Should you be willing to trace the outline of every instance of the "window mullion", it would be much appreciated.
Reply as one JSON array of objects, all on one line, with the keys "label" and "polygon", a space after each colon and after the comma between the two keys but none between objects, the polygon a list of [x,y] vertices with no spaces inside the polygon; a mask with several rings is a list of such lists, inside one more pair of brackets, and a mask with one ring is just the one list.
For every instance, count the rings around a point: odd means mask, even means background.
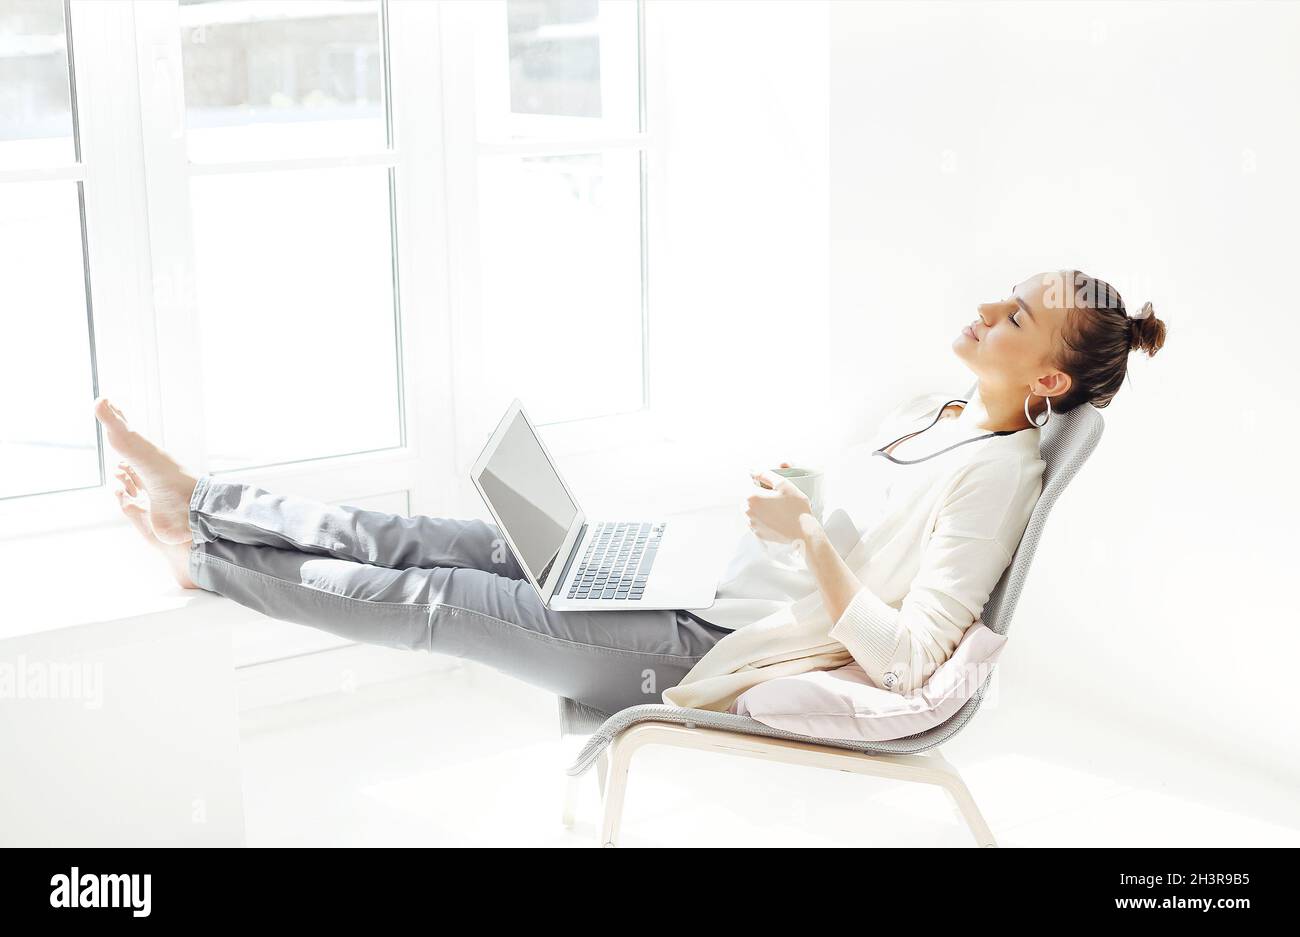
[{"label": "window mullion", "polygon": [[84,171],[81,163],[72,163],[58,166],[38,167],[15,169],[0,169],[0,184],[30,182],[55,181],[79,181],[84,179]]},{"label": "window mullion", "polygon": [[395,153],[396,217],[401,306],[401,341],[403,349],[407,440],[415,459],[415,478],[409,494],[412,512],[435,514],[461,513],[473,507],[467,500],[472,494],[457,468],[455,413],[447,403],[455,398],[458,355],[449,299],[448,213],[443,144],[443,77],[439,56],[428,53],[430,48],[438,49],[441,32],[440,4],[390,0],[388,7],[391,96],[390,107]]},{"label": "window mullion", "polygon": [[151,295],[154,312],[160,399],[160,430],[163,443],[182,463],[199,472],[206,467],[202,360],[191,220],[191,201],[186,143],[183,68],[177,2],[134,2],[137,66],[144,176],[148,194],[147,222],[152,270]]},{"label": "window mullion", "polygon": [[477,153],[482,156],[507,155],[529,156],[536,155],[566,155],[626,149],[644,149],[656,142],[649,133],[619,136],[593,135],[589,137],[578,137],[546,139],[506,140],[486,140],[476,143]]},{"label": "window mullion", "polygon": [[138,76],[131,53],[135,46],[132,6],[127,0],[109,0],[103,3],[75,2],[71,4],[86,221],[87,254],[93,300],[100,393],[114,398],[141,430],[156,432],[160,427],[149,257],[140,135],[131,131],[139,127]]},{"label": "window mullion", "polygon": [[640,53],[642,57],[642,88],[641,109],[642,129],[648,141],[642,157],[643,241],[643,392],[648,410],[659,417],[656,401],[663,398],[655,388],[675,378],[670,361],[665,361],[667,349],[656,349],[655,308],[656,297],[665,295],[667,264],[662,261],[665,255],[661,247],[667,219],[666,86],[668,52],[659,3],[646,2],[641,4],[640,35]]},{"label": "window mullion", "polygon": [[480,292],[478,173],[475,54],[475,18],[479,12],[472,4],[439,4],[443,164],[445,201],[444,224],[448,276],[446,294],[451,313],[450,342],[455,355],[451,370],[455,393],[455,447],[457,476],[465,479],[497,415],[488,414],[481,395],[481,378],[487,367]]},{"label": "window mullion", "polygon": [[380,152],[353,155],[245,160],[234,162],[189,162],[190,176],[225,174],[247,172],[290,171],[309,169],[323,169],[380,166],[394,166],[400,155],[390,149]]}]

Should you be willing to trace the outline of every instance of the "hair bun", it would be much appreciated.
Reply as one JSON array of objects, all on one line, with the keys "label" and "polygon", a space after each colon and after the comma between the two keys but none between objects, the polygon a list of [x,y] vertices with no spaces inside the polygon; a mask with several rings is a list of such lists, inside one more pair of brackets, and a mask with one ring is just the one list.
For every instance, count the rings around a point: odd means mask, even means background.
[{"label": "hair bun", "polygon": [[1129,318],[1130,351],[1142,350],[1150,357],[1155,355],[1164,344],[1166,333],[1166,325],[1155,316],[1151,302],[1146,302],[1137,314]]}]

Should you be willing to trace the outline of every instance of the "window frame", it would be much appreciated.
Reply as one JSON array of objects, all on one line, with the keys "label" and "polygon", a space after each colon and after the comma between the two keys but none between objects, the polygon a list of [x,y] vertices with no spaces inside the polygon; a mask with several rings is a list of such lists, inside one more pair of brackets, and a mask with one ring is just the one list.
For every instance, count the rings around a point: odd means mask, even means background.
[{"label": "window frame", "polygon": [[[136,209],[145,203],[135,167],[138,156],[131,131],[133,116],[138,126],[138,107],[132,109],[131,95],[116,96],[106,89],[133,84],[134,59],[113,48],[114,43],[129,41],[126,0],[106,0],[101,4],[70,0],[65,9],[78,156],[69,164],[38,169],[0,172],[3,179],[37,178],[80,182],[84,217],[84,259],[89,278],[88,301],[94,337],[93,385],[97,394],[109,386],[142,430],[155,427],[155,415],[146,407],[151,376],[147,350],[151,330],[142,327],[141,302],[147,249],[142,252],[140,220]],[[117,461],[99,432],[103,471],[101,485],[73,490],[34,494],[0,501],[0,536],[11,538],[52,533],[120,521],[120,512],[105,488]],[[88,398],[85,418],[92,420]]]},{"label": "window frame", "polygon": [[[196,175],[374,166],[390,169],[390,215],[396,248],[394,277],[401,444],[390,448],[218,472],[213,474],[267,487],[292,487],[295,491],[322,500],[337,500],[396,490],[413,491],[421,479],[437,473],[437,466],[424,464],[432,450],[414,438],[412,413],[434,415],[419,403],[424,387],[407,363],[412,348],[424,347],[418,317],[403,315],[403,306],[421,299],[421,283],[404,281],[414,257],[430,249],[428,228],[417,224],[404,193],[430,170],[412,160],[402,144],[419,129],[409,126],[417,116],[409,105],[410,94],[385,92],[392,130],[390,146],[338,155],[191,163],[186,145],[182,50],[178,3],[134,3],[141,112],[150,233],[154,264],[173,275],[154,275],[153,303],[158,330],[163,442],[186,465],[205,466],[203,381],[213,379],[202,373],[189,181]],[[417,4],[392,4],[380,0],[381,40],[387,53],[389,88],[417,87],[430,77],[407,44],[394,40],[422,30],[436,29],[436,20]]]},{"label": "window frame", "polygon": [[633,149],[641,153],[641,335],[642,405],[635,410],[543,424],[540,429],[555,457],[617,449],[660,435],[654,404],[653,379],[658,372],[651,337],[653,281],[650,259],[654,232],[662,230],[660,193],[664,189],[663,40],[653,4],[642,0],[622,0],[637,3],[640,131],[635,133],[593,133],[545,139],[511,140],[480,140],[477,130],[475,0],[442,0],[442,58],[450,92],[444,97],[444,126],[449,178],[456,182],[448,187],[447,228],[460,234],[449,240],[449,272],[455,318],[457,365],[454,372],[457,397],[456,420],[457,473],[466,474],[501,414],[487,410],[479,394],[479,376],[487,371],[487,350],[481,294],[479,245],[478,166],[483,156],[588,154]]}]

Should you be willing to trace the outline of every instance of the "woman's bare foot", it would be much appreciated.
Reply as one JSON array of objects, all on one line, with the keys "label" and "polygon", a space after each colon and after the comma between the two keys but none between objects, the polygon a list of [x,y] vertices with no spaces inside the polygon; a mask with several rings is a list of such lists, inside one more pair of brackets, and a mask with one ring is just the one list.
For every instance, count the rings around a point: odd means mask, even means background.
[{"label": "woman's bare foot", "polygon": [[116,475],[122,484],[114,492],[123,513],[141,535],[163,554],[174,577],[182,588],[191,589],[198,588],[189,576],[188,569],[190,543],[164,543],[155,536],[150,525],[149,510],[139,502],[139,490],[127,472],[128,467],[123,464]]},{"label": "woman's bare foot", "polygon": [[99,398],[94,405],[95,416],[103,424],[110,446],[126,459],[126,468],[137,491],[133,494],[128,487],[128,497],[139,498],[139,488],[147,494],[146,519],[152,535],[163,544],[188,544],[191,540],[188,510],[197,479],[188,473],[169,455],[143,436],[128,427],[124,414],[106,398]]}]

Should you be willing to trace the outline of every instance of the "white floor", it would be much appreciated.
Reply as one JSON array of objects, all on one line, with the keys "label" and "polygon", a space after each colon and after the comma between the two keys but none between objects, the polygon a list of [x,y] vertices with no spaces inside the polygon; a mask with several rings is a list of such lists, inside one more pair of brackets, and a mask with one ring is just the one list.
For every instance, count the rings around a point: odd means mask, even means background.
[{"label": "white floor", "polygon": [[[581,739],[559,739],[555,698],[473,664],[456,665],[457,669],[244,713],[240,730],[248,845],[454,845],[593,846],[599,811],[593,772],[586,776],[576,827],[569,832],[559,824],[566,765]],[[943,750],[962,773],[1003,846],[1300,845],[1300,811],[1294,791],[1198,752],[1167,749],[1157,740],[1040,705],[1007,706],[1003,699]],[[939,791],[892,782],[702,753],[649,749],[636,756],[629,790],[623,840],[625,846],[781,845],[786,846],[967,846],[973,843]]]}]

